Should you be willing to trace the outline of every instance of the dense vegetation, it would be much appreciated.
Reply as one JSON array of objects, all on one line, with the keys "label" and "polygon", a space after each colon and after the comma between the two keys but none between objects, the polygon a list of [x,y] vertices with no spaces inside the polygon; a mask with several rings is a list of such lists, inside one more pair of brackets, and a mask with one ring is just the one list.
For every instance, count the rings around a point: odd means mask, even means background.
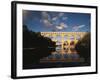
[{"label": "dense vegetation", "polygon": [[91,38],[90,33],[87,33],[76,45],[76,47],[75,47],[77,51],[78,51],[80,56],[85,58],[85,64],[86,62],[89,66],[90,64],[90,55],[91,51],[90,53],[91,49],[90,51],[91,47],[91,43],[90,36]]},{"label": "dense vegetation", "polygon": [[51,54],[52,51],[55,51],[55,46],[56,48],[55,43],[56,42],[54,42],[49,38],[41,36],[40,32],[35,32],[28,30],[27,26],[24,25],[23,28],[23,67],[24,69],[33,67],[35,67],[31,65],[39,63],[40,59],[44,57],[46,57]]},{"label": "dense vegetation", "polygon": [[49,38],[41,36],[40,32],[36,32],[30,31],[28,30],[27,26],[24,25],[23,28],[23,47],[26,48],[37,48],[41,47],[39,48],[48,47],[55,47],[55,42],[54,42]]}]

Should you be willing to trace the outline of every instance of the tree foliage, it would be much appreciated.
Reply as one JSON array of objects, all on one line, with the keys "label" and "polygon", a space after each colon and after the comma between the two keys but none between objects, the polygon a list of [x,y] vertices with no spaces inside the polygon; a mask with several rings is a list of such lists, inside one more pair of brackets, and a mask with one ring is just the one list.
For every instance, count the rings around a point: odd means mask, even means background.
[{"label": "tree foliage", "polygon": [[42,36],[41,36],[40,32],[36,32],[30,31],[28,30],[27,26],[24,25],[23,28],[23,47],[26,48],[31,48],[44,47],[55,47],[55,42],[53,42],[50,38]]},{"label": "tree foliage", "polygon": [[79,41],[76,45],[75,48],[79,54],[80,56],[85,58],[85,62],[89,63],[90,61],[90,55],[91,51],[90,53],[91,49],[90,51],[91,47],[91,39],[90,41],[91,37],[89,32],[80,40]]}]

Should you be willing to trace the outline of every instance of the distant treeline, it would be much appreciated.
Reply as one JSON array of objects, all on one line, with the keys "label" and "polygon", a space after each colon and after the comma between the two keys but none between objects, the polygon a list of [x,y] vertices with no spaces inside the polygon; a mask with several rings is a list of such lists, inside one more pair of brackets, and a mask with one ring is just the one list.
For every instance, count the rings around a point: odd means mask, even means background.
[{"label": "distant treeline", "polygon": [[34,32],[29,30],[26,25],[23,25],[23,48],[42,48],[47,47],[45,48],[50,47],[55,47],[55,44],[57,44],[50,39],[50,38],[42,36],[40,33],[41,32]]}]

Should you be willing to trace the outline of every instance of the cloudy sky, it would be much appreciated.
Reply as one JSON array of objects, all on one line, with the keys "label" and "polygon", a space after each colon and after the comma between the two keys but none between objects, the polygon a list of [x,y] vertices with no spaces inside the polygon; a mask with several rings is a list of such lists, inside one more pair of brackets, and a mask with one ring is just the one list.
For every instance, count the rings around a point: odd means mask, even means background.
[{"label": "cloudy sky", "polygon": [[40,32],[47,31],[52,32],[56,31],[57,33],[57,31],[66,32],[90,32],[90,18],[91,18],[90,14],[82,13],[77,13],[61,12],[56,12],[40,11],[35,11],[23,10],[23,25],[27,25],[28,29],[36,32]]}]

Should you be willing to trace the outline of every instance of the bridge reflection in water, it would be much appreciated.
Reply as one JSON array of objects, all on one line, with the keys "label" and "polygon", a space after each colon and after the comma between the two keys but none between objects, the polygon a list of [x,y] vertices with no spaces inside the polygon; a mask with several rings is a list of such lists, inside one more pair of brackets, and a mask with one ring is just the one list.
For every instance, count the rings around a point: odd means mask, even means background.
[{"label": "bridge reflection in water", "polygon": [[[79,53],[75,50],[75,46],[79,40],[83,38],[86,33],[87,32],[41,32],[41,35],[45,37],[48,37],[52,39],[52,41],[55,41],[56,43],[56,50],[54,50],[55,48],[47,46],[49,47],[44,49],[45,48],[40,49],[42,48],[33,49],[29,50],[30,49],[24,49],[23,52],[24,53],[23,62],[24,66],[23,64],[23,69],[27,69],[46,68],[62,67],[72,67],[79,66],[83,66],[85,65],[86,67],[86,64],[84,64],[84,57],[80,57],[80,54],[77,54]],[[44,53],[48,55],[49,53],[50,55],[46,57],[43,56],[40,60],[39,58],[39,62],[36,62],[36,58],[34,56],[35,54],[39,54],[38,57],[39,56],[42,56],[42,52],[43,53]],[[41,55],[40,54],[40,52],[41,54]]]},{"label": "bridge reflection in water", "polygon": [[40,62],[43,63],[48,63],[49,61],[49,63],[64,62],[80,62],[78,63],[83,62],[84,62],[84,58],[81,58],[78,53],[75,49],[75,46],[79,40],[83,38],[86,33],[87,32],[41,32],[41,35],[45,37],[48,37],[52,39],[52,41],[55,41],[56,43],[56,51],[52,52],[52,54],[47,57],[41,59]]}]

